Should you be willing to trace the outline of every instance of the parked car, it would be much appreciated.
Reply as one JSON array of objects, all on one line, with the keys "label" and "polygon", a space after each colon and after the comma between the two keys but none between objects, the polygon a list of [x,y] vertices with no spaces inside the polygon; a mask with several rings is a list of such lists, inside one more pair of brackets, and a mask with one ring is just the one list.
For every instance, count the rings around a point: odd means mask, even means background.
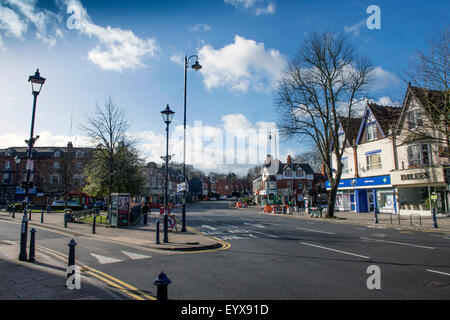
[{"label": "parked car", "polygon": [[79,202],[77,201],[68,201],[67,204],[69,206],[81,206]]},{"label": "parked car", "polygon": [[97,200],[96,202],[95,200],[94,206],[95,208],[99,208],[101,210],[106,210],[107,203],[106,202],[101,200]]},{"label": "parked car", "polygon": [[52,202],[52,205],[55,206],[65,206],[65,204],[66,204],[64,200],[56,200]]},{"label": "parked car", "polygon": [[212,198],[211,196],[210,201],[217,201],[217,198],[213,197]]},{"label": "parked car", "polygon": [[220,196],[220,200],[227,200],[227,197],[225,196]]}]

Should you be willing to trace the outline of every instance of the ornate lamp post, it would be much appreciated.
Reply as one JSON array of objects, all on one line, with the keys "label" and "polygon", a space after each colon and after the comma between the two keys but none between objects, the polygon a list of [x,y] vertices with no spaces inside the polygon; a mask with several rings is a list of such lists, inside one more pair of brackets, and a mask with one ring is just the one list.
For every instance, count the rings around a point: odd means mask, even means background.
[{"label": "ornate lamp post", "polygon": [[[203,67],[199,64],[197,55],[193,55],[189,57],[185,56],[185,75],[184,98],[184,134],[183,157],[183,175],[184,183],[188,183],[186,181],[186,110],[187,90],[187,73],[189,62],[191,58],[196,58],[196,61],[192,67],[195,71],[198,71]],[[186,232],[186,190],[184,190],[183,193],[182,216],[182,227],[181,232]]]},{"label": "ornate lamp post", "polygon": [[169,107],[169,105],[167,105],[165,110],[161,111],[163,119],[166,124],[166,146],[165,169],[165,185],[164,212],[163,225],[164,231],[164,235],[163,242],[168,244],[168,163],[169,157],[168,153],[169,143],[169,126],[172,120],[175,113]]},{"label": "ornate lamp post", "polygon": [[[38,136],[34,137],[34,128],[36,108],[37,98],[39,94],[46,79],[40,76],[39,70],[38,68],[34,75],[29,76],[28,82],[31,82],[32,93],[34,97],[34,101],[33,106],[31,128],[30,135],[30,139],[24,141],[28,144],[27,153],[27,166],[26,187],[25,196],[26,206],[29,202],[29,195],[30,179],[32,168],[32,154],[33,148],[35,141],[40,137]],[[25,210],[26,213],[26,207]]]}]

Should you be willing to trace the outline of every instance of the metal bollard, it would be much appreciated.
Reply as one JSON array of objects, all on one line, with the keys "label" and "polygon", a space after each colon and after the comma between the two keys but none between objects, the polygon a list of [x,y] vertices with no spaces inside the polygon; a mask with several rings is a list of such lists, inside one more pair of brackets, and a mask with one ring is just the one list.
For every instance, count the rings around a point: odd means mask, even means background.
[{"label": "metal bollard", "polygon": [[21,229],[20,246],[19,260],[22,261],[26,261],[27,259],[27,254],[26,250],[27,242],[28,224],[28,220],[26,215],[24,215],[23,218],[21,225]]},{"label": "metal bollard", "polygon": [[35,235],[36,231],[33,227],[30,232],[30,242],[29,257],[28,261],[30,262],[34,262],[35,260]]},{"label": "metal bollard", "polygon": [[401,223],[400,219],[401,221],[400,214],[401,213],[396,214],[398,215],[398,222],[399,226]]},{"label": "metal bollard", "polygon": [[12,218],[15,218],[15,205],[13,205],[12,210]]},{"label": "metal bollard", "polygon": [[41,223],[44,223],[44,208],[42,208],[41,211]]},{"label": "metal bollard", "polygon": [[378,208],[376,208],[374,209],[375,219],[375,224],[376,224],[380,223],[378,221]]},{"label": "metal bollard", "polygon": [[410,225],[412,228],[413,223],[412,222],[412,213],[410,216]]},{"label": "metal bollard", "polygon": [[421,215],[419,213],[419,219],[420,227],[422,227],[421,219]]},{"label": "metal bollard", "polygon": [[28,210],[29,214],[29,221],[33,220],[32,219],[32,209],[30,209]]},{"label": "metal bollard", "polygon": [[154,280],[153,284],[157,286],[157,300],[166,301],[168,300],[168,286],[171,282],[171,281],[162,270],[158,277]]},{"label": "metal bollard", "polygon": [[93,220],[92,230],[92,234],[94,234],[97,232],[95,231],[96,225],[96,217],[98,216],[94,215]]},{"label": "metal bollard", "polygon": [[68,214],[66,212],[64,215],[64,228],[68,228],[67,227]]},{"label": "metal bollard", "polygon": [[157,221],[156,224],[156,244],[160,244],[160,221]]},{"label": "metal bollard", "polygon": [[148,215],[146,214],[144,214],[144,215],[143,219],[144,217],[143,221],[144,225],[148,225],[147,224]]},{"label": "metal bollard", "polygon": [[[68,267],[75,266],[75,247],[77,244],[73,238],[68,244],[69,248]],[[67,276],[66,281],[74,272],[75,274],[75,269],[72,273],[67,273]],[[67,282],[66,285],[67,287]],[[75,282],[75,279],[74,280]]]},{"label": "metal bollard", "polygon": [[432,208],[432,212],[433,224],[433,228],[438,228],[437,221],[436,213],[435,208]]},{"label": "metal bollard", "polygon": [[392,212],[390,212],[390,223],[392,226]]}]

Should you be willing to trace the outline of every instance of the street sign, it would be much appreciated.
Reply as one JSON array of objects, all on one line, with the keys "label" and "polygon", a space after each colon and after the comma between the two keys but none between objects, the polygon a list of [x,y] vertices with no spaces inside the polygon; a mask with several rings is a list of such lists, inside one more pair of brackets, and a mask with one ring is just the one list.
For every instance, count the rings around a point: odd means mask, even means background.
[{"label": "street sign", "polygon": [[183,183],[179,183],[177,186],[177,192],[185,191],[187,188],[186,189],[186,184],[184,181]]},{"label": "street sign", "polygon": [[168,215],[168,227],[170,228],[174,228],[176,224],[176,221],[174,216],[172,215]]},{"label": "street sign", "polygon": [[437,194],[435,193],[434,192],[431,196],[431,200],[437,200],[438,198]]}]

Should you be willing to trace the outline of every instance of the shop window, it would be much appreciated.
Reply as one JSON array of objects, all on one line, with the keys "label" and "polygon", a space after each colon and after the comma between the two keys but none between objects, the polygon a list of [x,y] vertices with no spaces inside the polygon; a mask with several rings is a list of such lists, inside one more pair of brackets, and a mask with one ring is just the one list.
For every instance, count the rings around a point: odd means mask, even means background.
[{"label": "shop window", "polygon": [[377,137],[377,127],[376,123],[372,123],[367,125],[367,141],[371,141],[376,139]]},{"label": "shop window", "polygon": [[428,144],[419,144],[421,145],[416,145],[408,146],[408,163],[410,167],[417,166],[426,166],[430,165],[431,161],[430,160],[430,149]]},{"label": "shop window", "polygon": [[379,153],[375,154],[368,155],[366,156],[367,162],[367,170],[373,170],[382,169],[381,154]]}]

